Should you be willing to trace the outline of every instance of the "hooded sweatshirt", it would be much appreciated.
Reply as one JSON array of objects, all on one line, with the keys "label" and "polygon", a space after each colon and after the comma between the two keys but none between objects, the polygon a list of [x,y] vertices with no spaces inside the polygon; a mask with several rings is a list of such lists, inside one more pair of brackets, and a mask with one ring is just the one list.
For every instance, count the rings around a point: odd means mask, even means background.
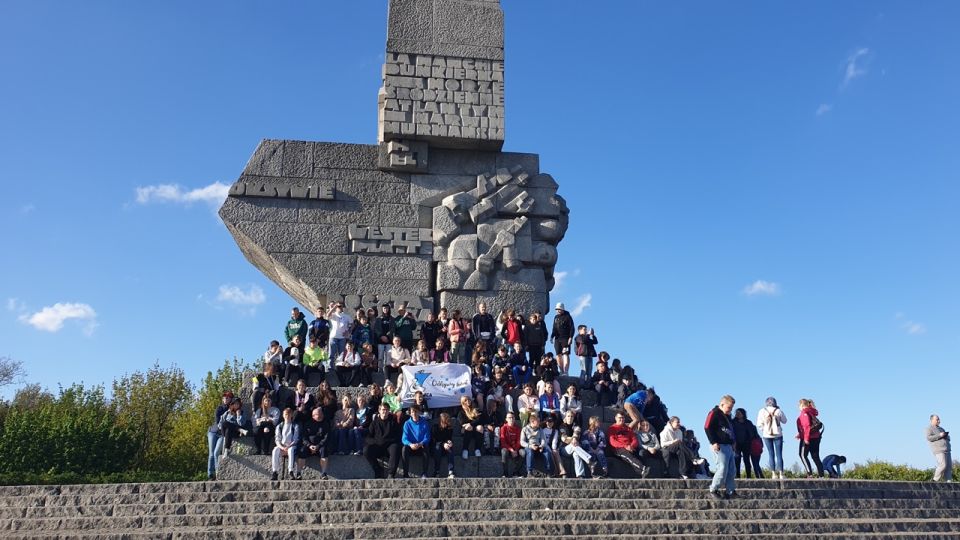
[{"label": "hooded sweatshirt", "polygon": [[812,407],[809,407],[802,410],[797,419],[797,424],[798,432],[805,443],[809,443],[811,439],[819,439],[821,436],[821,432],[810,429],[812,422],[811,417],[819,416],[816,408]]},{"label": "hooded sweatshirt", "polygon": [[301,343],[307,343],[307,336],[308,326],[305,320],[303,313],[298,313],[297,317],[289,320],[285,329],[285,336],[288,343],[292,340],[295,335],[299,335]]},{"label": "hooded sweatshirt", "polygon": [[767,406],[762,408],[758,411],[756,425],[761,437],[774,439],[777,438],[782,438],[783,434],[782,425],[787,422],[786,416],[779,407]]}]

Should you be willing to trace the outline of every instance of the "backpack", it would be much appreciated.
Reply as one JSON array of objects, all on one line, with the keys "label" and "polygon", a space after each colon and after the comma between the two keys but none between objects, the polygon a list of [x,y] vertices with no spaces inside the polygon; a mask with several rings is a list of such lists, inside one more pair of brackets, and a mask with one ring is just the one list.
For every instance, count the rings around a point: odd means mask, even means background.
[{"label": "backpack", "polygon": [[807,413],[809,419],[810,429],[811,433],[822,433],[824,429],[824,426],[817,416],[810,413]]}]

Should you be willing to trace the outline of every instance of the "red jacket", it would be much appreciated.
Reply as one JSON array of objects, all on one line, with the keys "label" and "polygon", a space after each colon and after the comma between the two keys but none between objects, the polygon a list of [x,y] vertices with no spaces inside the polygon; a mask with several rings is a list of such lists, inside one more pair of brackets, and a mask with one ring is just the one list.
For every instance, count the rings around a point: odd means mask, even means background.
[{"label": "red jacket", "polygon": [[510,426],[509,424],[504,423],[500,431],[500,445],[502,449],[517,451],[521,449],[520,442],[521,429],[519,425]]},{"label": "red jacket", "polygon": [[511,344],[521,342],[522,336],[522,330],[519,321],[515,320],[509,320],[504,324],[504,328],[503,332],[506,343]]},{"label": "red jacket", "polygon": [[822,434],[818,431],[811,430],[811,416],[818,416],[817,408],[809,407],[802,410],[796,421],[799,434],[804,443],[809,443],[811,439],[819,439]]},{"label": "red jacket", "polygon": [[619,425],[613,424],[608,430],[609,445],[613,448],[620,449],[634,450],[638,447],[638,443],[635,432],[627,425]]}]

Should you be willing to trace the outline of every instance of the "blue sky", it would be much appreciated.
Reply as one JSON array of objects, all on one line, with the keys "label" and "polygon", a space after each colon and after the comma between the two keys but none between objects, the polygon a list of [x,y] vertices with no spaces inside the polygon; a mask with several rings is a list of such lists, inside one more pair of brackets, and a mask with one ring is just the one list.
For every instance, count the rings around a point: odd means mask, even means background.
[{"label": "blue sky", "polygon": [[[753,415],[768,395],[777,396],[792,421],[798,397],[815,398],[827,429],[822,450],[860,461],[875,457],[929,467],[932,460],[921,432],[931,412],[939,412],[947,429],[960,424],[955,382],[960,352],[960,152],[960,33],[960,5],[950,2],[676,3],[506,0],[507,150],[540,153],[542,170],[556,177],[571,209],[571,227],[560,248],[561,282],[551,298],[580,308],[576,320],[596,327],[601,347],[635,366],[686,424],[699,429],[707,409],[728,392]],[[375,143],[376,97],[385,39],[386,2],[63,2],[7,0],[0,4],[0,251],[5,255],[0,286],[0,355],[24,361],[29,380],[51,387],[72,382],[101,383],[156,362],[181,365],[195,381],[233,355],[251,359],[279,334],[293,301],[245,260],[214,212],[224,185],[234,181],[261,138]]]}]

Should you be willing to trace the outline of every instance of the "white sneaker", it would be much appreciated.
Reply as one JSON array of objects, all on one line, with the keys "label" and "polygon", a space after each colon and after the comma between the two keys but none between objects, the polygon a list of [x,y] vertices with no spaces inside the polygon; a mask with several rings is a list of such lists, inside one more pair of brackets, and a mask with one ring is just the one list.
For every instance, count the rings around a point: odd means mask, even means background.
[{"label": "white sneaker", "polygon": [[453,471],[452,471],[448,473],[448,479],[454,479],[455,477],[455,475]]},{"label": "white sneaker", "polygon": [[481,457],[481,451],[478,449],[476,449],[474,453],[475,457]]},{"label": "white sneaker", "polygon": [[463,450],[462,453],[462,459],[467,460],[468,458],[468,452],[467,450]]}]

